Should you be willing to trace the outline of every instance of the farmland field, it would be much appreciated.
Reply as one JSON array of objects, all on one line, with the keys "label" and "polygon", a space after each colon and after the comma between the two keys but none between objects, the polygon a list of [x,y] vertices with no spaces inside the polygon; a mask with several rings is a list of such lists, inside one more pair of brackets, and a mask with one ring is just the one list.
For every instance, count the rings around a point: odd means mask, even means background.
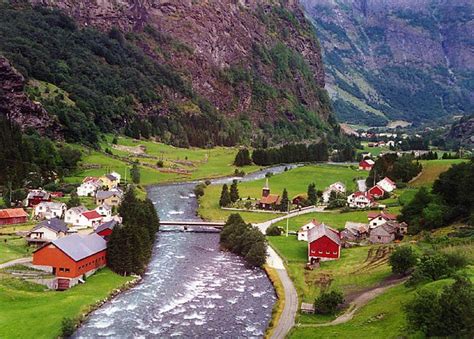
[{"label": "farmland field", "polygon": [[26,242],[23,238],[18,236],[0,235],[0,263],[8,262],[8,261],[24,257],[26,257],[31,254],[32,249],[26,246]]},{"label": "farmland field", "polygon": [[431,186],[435,180],[439,177],[440,174],[446,171],[454,164],[461,163],[467,161],[464,159],[445,159],[440,160],[428,160],[420,161],[423,167],[422,174],[408,185],[415,187],[427,186]]}]

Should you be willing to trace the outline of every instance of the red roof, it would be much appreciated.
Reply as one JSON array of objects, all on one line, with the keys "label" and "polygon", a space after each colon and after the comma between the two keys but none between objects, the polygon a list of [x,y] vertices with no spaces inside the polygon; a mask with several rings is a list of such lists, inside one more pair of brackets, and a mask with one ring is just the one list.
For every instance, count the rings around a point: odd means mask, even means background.
[{"label": "red roof", "polygon": [[85,177],[82,182],[85,183],[90,182],[94,182],[100,180],[96,177],[92,177],[88,176],[89,177]]},{"label": "red roof", "polygon": [[279,202],[280,198],[280,196],[275,194],[269,194],[268,196],[264,197],[261,198],[259,202],[263,204],[276,204]]},{"label": "red roof", "polygon": [[102,218],[102,217],[97,211],[93,210],[91,211],[87,211],[82,213],[82,215],[83,215],[89,220]]},{"label": "red roof", "polygon": [[16,218],[23,217],[28,217],[28,215],[23,209],[19,208],[16,208],[12,209],[4,209],[0,210],[0,219]]}]

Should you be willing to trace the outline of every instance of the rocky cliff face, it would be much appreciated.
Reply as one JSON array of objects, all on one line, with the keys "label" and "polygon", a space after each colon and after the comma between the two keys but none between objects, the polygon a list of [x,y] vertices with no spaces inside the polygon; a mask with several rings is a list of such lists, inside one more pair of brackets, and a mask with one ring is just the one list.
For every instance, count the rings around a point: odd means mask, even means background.
[{"label": "rocky cliff face", "polygon": [[452,125],[451,128],[447,134],[446,137],[447,140],[453,140],[460,143],[460,145],[469,147],[472,149],[474,146],[474,115],[469,117],[467,116],[462,118],[457,122]]},{"label": "rocky cliff face", "polygon": [[474,41],[472,33],[474,29],[474,2],[467,0],[330,0],[303,0],[304,4],[315,26],[325,54],[329,87],[336,111],[341,120],[348,122],[375,125],[384,125],[393,120],[404,120],[416,123],[430,121],[439,117],[473,112],[474,106],[474,89],[472,80],[474,75]]},{"label": "rocky cliff face", "polygon": [[[225,116],[235,119],[244,117],[250,120],[254,127],[261,129],[273,125],[299,124],[307,130],[301,134],[304,138],[315,136],[325,126],[334,124],[329,103],[324,89],[325,77],[320,49],[311,24],[305,17],[298,1],[241,0],[203,1],[179,0],[87,0],[83,1],[61,0],[31,0],[32,5],[58,8],[74,18],[83,27],[94,27],[106,32],[116,28],[125,33],[128,39],[145,51],[147,55],[177,71],[192,87],[193,91],[210,102],[215,109]],[[159,107],[146,107],[147,114],[163,114]],[[171,93],[166,93],[165,98],[179,97]]]},{"label": "rocky cliff face", "polygon": [[23,130],[30,128],[44,134],[54,137],[60,137],[60,130],[59,125],[56,120],[47,113],[40,103],[34,102],[29,99],[24,92],[25,84],[25,79],[16,69],[12,67],[7,59],[0,55],[0,116],[5,116],[9,119],[16,121]]}]

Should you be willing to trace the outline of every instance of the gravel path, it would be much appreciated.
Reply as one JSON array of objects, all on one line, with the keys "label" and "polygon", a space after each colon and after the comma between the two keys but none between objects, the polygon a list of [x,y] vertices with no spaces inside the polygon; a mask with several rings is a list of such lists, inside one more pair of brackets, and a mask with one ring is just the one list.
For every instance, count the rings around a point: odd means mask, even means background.
[{"label": "gravel path", "polygon": [[30,257],[26,258],[21,258],[12,260],[2,264],[0,264],[0,269],[6,268],[17,264],[24,264],[32,262],[32,258]]}]

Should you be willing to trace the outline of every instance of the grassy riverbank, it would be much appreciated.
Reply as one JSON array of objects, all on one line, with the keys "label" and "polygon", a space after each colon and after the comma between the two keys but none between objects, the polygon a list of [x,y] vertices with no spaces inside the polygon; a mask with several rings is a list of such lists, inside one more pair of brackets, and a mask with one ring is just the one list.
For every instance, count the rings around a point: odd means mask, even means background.
[{"label": "grassy riverbank", "polygon": [[281,317],[285,304],[285,297],[284,288],[276,270],[272,268],[265,264],[264,268],[270,281],[273,284],[277,298],[272,310],[272,317],[268,326],[265,334],[265,338],[271,338],[273,332]]},{"label": "grassy riverbank", "polygon": [[99,271],[87,279],[87,283],[62,292],[45,290],[44,286],[35,284],[12,278],[6,278],[0,279],[0,338],[54,338],[60,334],[61,322],[64,317],[76,318],[87,312],[97,301],[105,299],[110,293],[132,279],[131,277],[123,277],[116,274],[106,268]]}]

